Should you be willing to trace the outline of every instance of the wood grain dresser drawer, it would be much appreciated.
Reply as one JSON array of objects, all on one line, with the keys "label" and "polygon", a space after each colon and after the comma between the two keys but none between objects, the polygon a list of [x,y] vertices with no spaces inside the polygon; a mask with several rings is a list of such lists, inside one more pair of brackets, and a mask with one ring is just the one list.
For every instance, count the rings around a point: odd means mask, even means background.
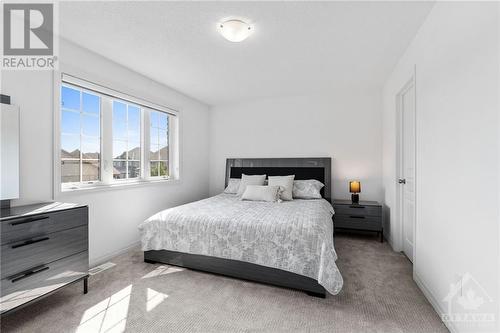
[{"label": "wood grain dresser drawer", "polygon": [[30,238],[0,246],[1,248],[1,279],[14,275],[29,268],[49,263],[62,258],[87,250],[88,244],[88,230],[87,226],[82,226],[74,228]]},{"label": "wood grain dresser drawer", "polygon": [[69,283],[84,278],[88,273],[88,252],[85,251],[78,254],[67,257],[48,264],[30,268],[14,277],[0,280],[1,297],[0,312],[8,311],[16,307],[64,286]]},{"label": "wood grain dresser drawer", "polygon": [[72,282],[83,281],[84,293],[88,291],[88,207],[76,204],[56,202],[48,202],[36,204],[10,207],[6,206],[2,207],[0,217],[0,312],[1,316],[7,315],[58,290]]},{"label": "wood grain dresser drawer", "polygon": [[86,225],[88,217],[87,207],[80,207],[63,211],[53,212],[22,217],[2,221],[1,228],[1,244],[4,245],[9,243],[16,242],[58,231],[76,227]]}]

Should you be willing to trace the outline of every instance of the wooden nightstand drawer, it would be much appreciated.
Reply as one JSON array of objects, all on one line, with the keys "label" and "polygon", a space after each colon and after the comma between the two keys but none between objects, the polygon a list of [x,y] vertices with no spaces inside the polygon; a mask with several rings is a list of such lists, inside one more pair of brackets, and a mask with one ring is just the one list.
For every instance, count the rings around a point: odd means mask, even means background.
[{"label": "wooden nightstand drawer", "polygon": [[344,215],[354,215],[377,216],[382,216],[382,210],[380,206],[353,205],[343,205],[345,204],[340,205],[334,204],[334,206],[335,214]]},{"label": "wooden nightstand drawer", "polygon": [[335,213],[333,218],[334,220],[334,229],[350,229],[377,232],[381,236],[380,240],[383,241],[382,205],[375,201],[361,201],[358,203],[353,203],[349,200],[334,200],[333,205]]},{"label": "wooden nightstand drawer", "polygon": [[382,230],[381,220],[380,217],[373,216],[355,215],[334,215],[334,228],[341,228],[354,229],[365,230],[378,231]]}]

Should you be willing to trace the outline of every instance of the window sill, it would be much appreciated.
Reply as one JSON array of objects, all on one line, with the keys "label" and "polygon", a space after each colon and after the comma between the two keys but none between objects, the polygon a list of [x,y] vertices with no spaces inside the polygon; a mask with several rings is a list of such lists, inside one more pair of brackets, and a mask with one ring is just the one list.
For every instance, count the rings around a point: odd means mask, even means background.
[{"label": "window sill", "polygon": [[117,182],[106,184],[101,183],[93,184],[75,185],[75,186],[63,188],[61,186],[60,193],[62,195],[72,193],[85,193],[90,192],[122,189],[126,189],[130,188],[150,186],[160,184],[180,184],[182,180],[178,179],[152,179],[150,180],[126,181]]}]

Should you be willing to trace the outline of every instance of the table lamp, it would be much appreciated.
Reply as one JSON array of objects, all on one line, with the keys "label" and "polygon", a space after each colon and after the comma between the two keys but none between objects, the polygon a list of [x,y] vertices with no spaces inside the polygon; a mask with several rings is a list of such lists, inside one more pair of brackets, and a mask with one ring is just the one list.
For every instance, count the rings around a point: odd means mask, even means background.
[{"label": "table lamp", "polygon": [[349,184],[349,190],[352,194],[351,195],[352,203],[359,203],[359,194],[361,191],[361,185],[359,181],[350,181]]}]

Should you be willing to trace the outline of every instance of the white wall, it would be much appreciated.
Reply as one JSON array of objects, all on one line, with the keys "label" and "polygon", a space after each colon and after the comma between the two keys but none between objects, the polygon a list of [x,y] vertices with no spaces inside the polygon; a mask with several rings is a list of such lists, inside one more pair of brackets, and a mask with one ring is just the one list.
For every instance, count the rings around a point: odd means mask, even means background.
[{"label": "white wall", "polygon": [[[62,194],[57,200],[80,203],[89,205],[90,264],[95,264],[124,249],[137,243],[139,239],[137,225],[152,214],[162,209],[203,198],[208,195],[208,107],[169,88],[153,81],[113,62],[65,41],[61,41],[60,50],[61,71],[82,77],[103,85],[161,105],[170,106],[181,111],[181,182],[177,184],[158,183],[137,187]],[[59,109],[53,105],[53,76],[52,72],[30,71],[2,71],[2,93],[12,96],[12,103],[20,106],[21,130],[20,159],[20,200],[14,201],[15,205],[53,200],[53,113]]]},{"label": "white wall", "polygon": [[498,43],[498,3],[452,2],[437,3],[385,85],[384,92],[383,153],[385,201],[390,210],[391,240],[395,249],[400,250],[401,244],[396,236],[400,230],[396,216],[396,158],[395,96],[410,77],[416,65],[417,200],[416,241],[414,272],[415,278],[435,307],[441,313],[447,309],[443,299],[449,291],[450,285],[468,272],[484,287],[493,302],[489,302],[487,296],[481,295],[487,301],[477,311],[496,314],[496,325],[482,326],[459,323],[449,324],[453,331],[499,331],[499,207],[499,141],[498,66],[499,62]]},{"label": "white wall", "polygon": [[323,95],[274,98],[232,105],[220,106],[211,108],[210,125],[210,194],[218,194],[224,189],[225,158],[250,157],[333,157],[332,167],[333,179],[333,198],[349,198],[348,187],[348,179],[360,179],[362,184],[361,200],[381,200],[381,95],[378,89],[360,89],[356,91],[333,91],[327,96]]}]

